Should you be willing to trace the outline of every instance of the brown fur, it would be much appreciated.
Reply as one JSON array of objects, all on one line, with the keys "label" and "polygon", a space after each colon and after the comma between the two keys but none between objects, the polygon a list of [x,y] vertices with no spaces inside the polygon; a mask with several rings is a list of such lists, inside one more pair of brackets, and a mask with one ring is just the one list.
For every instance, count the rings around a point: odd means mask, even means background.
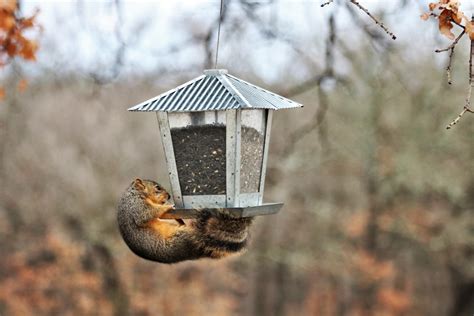
[{"label": "brown fur", "polygon": [[125,242],[133,252],[142,257],[151,260],[166,263],[170,263],[201,258],[222,258],[234,253],[240,252],[247,245],[248,231],[253,219],[249,218],[235,219],[222,214],[212,215],[206,208],[200,211],[197,219],[188,225],[181,219],[176,220],[176,223],[161,219],[166,213],[175,207],[167,202],[171,196],[158,183],[148,180],[136,179],[127,189],[120,200],[118,208],[118,220],[120,231]]}]

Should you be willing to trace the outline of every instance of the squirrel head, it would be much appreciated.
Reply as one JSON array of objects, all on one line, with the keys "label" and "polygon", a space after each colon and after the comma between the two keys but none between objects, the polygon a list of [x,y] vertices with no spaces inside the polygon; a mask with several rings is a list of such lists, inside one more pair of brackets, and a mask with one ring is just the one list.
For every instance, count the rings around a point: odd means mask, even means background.
[{"label": "squirrel head", "polygon": [[143,180],[138,178],[133,181],[132,185],[139,193],[152,202],[158,204],[164,204],[170,199],[170,194],[158,183],[154,181],[150,180]]}]

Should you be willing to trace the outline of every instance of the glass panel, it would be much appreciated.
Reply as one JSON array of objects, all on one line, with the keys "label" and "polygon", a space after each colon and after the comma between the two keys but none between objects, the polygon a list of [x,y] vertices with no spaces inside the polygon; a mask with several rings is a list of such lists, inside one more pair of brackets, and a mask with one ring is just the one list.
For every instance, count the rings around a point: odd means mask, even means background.
[{"label": "glass panel", "polygon": [[207,111],[203,112],[169,113],[169,120],[174,151],[178,174],[181,190],[183,195],[214,195],[226,193],[226,142],[225,111]]},{"label": "glass panel", "polygon": [[253,110],[242,110],[241,123],[242,127],[241,134],[241,158],[240,185],[241,193],[250,193],[259,191],[260,180],[263,157],[265,126],[266,120],[264,109]]}]

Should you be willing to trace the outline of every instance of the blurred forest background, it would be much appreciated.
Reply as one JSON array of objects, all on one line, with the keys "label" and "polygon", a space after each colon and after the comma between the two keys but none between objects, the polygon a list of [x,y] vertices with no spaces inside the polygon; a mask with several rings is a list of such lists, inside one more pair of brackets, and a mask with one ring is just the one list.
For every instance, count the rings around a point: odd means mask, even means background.
[{"label": "blurred forest background", "polygon": [[[360,1],[398,37],[394,41],[352,2],[339,0],[321,8],[321,1],[270,0],[266,1],[227,0],[224,5],[218,66],[241,78],[303,103],[303,109],[277,112],[274,118],[265,197],[267,201],[283,201],[286,207],[277,215],[258,218],[253,228],[251,245],[244,255],[220,261],[205,260],[168,266],[145,261],[132,254],[120,238],[115,217],[118,196],[135,177],[158,179],[167,186],[167,174],[155,115],[126,112],[127,108],[193,78],[213,66],[220,1],[92,2],[78,0],[69,2],[19,2],[22,14],[29,16],[39,9],[36,21],[42,29],[29,35],[39,44],[35,63],[16,58],[0,69],[4,97],[0,104],[0,254],[0,315],[431,315],[474,315],[474,117],[469,113],[449,132],[444,127],[459,113],[465,100],[468,76],[469,40],[459,41],[453,61],[453,85],[446,84],[447,53],[435,54],[433,50],[449,46],[450,41],[440,35],[435,21],[422,21],[419,16],[428,10],[428,1]],[[474,13],[474,3],[464,0],[461,7],[466,14]]]}]

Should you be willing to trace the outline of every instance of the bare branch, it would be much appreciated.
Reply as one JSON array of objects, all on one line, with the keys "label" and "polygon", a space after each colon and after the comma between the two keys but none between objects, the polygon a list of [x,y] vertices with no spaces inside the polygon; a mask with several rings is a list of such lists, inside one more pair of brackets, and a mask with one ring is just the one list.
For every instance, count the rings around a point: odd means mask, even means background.
[{"label": "bare branch", "polygon": [[331,0],[327,1],[321,4],[321,8],[322,7],[326,6],[334,2],[334,0]]},{"label": "bare branch", "polygon": [[333,78],[337,80],[334,74],[334,54],[336,38],[336,27],[334,15],[332,13],[328,20],[329,28],[329,33],[326,40],[325,63],[325,69],[323,73],[314,77],[314,78],[290,90],[290,93],[298,94],[312,88],[316,85],[318,89],[318,107],[314,116],[308,123],[301,126],[294,132],[290,136],[290,140],[283,151],[285,156],[289,155],[295,147],[298,141],[315,129],[317,129],[320,143],[323,150],[328,151],[329,149],[329,142],[328,138],[327,125],[325,121],[326,116],[329,105],[328,97],[327,93],[322,86],[324,80]]},{"label": "bare branch", "polygon": [[318,74],[311,78],[293,87],[282,93],[282,95],[288,98],[294,97],[301,94],[306,92],[316,87],[323,81],[327,79],[334,79],[338,83],[343,85],[348,83],[347,79],[338,75],[332,74],[325,72],[321,73],[323,74]]},{"label": "bare branch", "polygon": [[113,4],[116,12],[116,20],[114,26],[114,35],[116,40],[118,44],[118,47],[114,53],[113,63],[106,73],[103,73],[95,71],[91,72],[90,75],[93,80],[95,84],[100,85],[108,84],[114,80],[119,76],[124,64],[124,59],[127,48],[127,43],[124,38],[122,33],[123,21],[123,15],[122,4],[121,0],[115,0]]},{"label": "bare branch", "polygon": [[350,2],[351,3],[358,7],[359,9],[363,11],[379,26],[394,40],[396,39],[396,36],[390,31],[388,29],[385,25],[371,14],[369,10],[362,6],[358,1],[354,0],[349,0]]},{"label": "bare branch", "polygon": [[334,79],[338,83],[347,83],[346,79],[336,74],[334,70],[334,56],[336,41],[336,28],[334,14],[333,14],[328,18],[329,32],[328,36],[326,40],[325,61],[325,68],[323,72],[291,88],[284,93],[283,94],[287,97],[293,97],[300,94],[305,92],[315,87],[320,85],[324,80],[329,79]]},{"label": "bare branch", "polygon": [[444,52],[449,50],[453,50],[458,42],[459,42],[460,38],[465,34],[465,31],[463,30],[458,37],[454,40],[452,44],[446,48],[442,49],[436,49],[435,52],[437,53]]},{"label": "bare branch", "polygon": [[[450,123],[446,126],[446,129],[450,129],[456,124],[457,124],[466,112],[474,113],[470,106],[471,106],[471,102],[472,90],[474,81],[473,74],[473,64],[474,44],[474,40],[471,40],[470,50],[469,65],[469,82],[468,91],[463,109],[455,119]],[[471,22],[474,22],[474,16],[471,20]]]},{"label": "bare branch", "polygon": [[354,22],[355,23],[374,41],[380,44],[385,46],[386,45],[385,38],[380,32],[376,31],[371,28],[361,19],[360,15],[356,10],[355,6],[352,5],[348,2],[347,1],[346,6],[346,7]]},{"label": "bare branch", "polygon": [[471,109],[465,106],[463,109],[455,119],[450,123],[446,126],[446,129],[450,129],[459,122],[463,115],[467,112],[474,113]]},{"label": "bare branch", "polygon": [[288,45],[294,52],[302,57],[306,60],[316,65],[311,55],[308,54],[306,49],[302,47],[295,42],[292,38],[273,28],[268,27],[265,23],[263,23],[256,13],[251,3],[246,2],[241,0],[241,4],[247,18],[256,26],[258,31],[266,38],[277,40]]},{"label": "bare branch", "polygon": [[448,84],[452,84],[452,80],[451,71],[452,61],[454,54],[454,50],[456,46],[456,45],[460,39],[465,33],[465,30],[463,30],[460,34],[453,42],[450,46],[445,49],[439,49],[434,51],[437,53],[443,52],[449,50],[448,65],[446,69]]}]

